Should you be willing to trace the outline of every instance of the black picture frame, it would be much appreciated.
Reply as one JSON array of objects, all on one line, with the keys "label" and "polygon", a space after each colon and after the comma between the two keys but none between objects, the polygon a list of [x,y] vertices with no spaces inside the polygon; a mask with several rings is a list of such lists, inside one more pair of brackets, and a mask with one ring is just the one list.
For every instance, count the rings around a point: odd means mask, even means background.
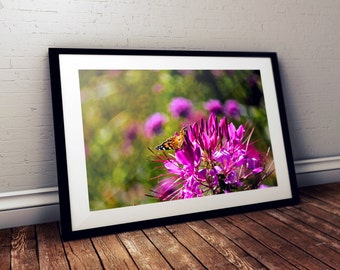
[{"label": "black picture frame", "polygon": [[[68,240],[162,225],[236,213],[290,205],[298,202],[297,187],[280,77],[277,55],[273,52],[239,52],[140,50],[49,48],[49,57],[57,165],[62,239]],[[123,127],[127,123],[141,124],[137,119],[147,116],[145,105],[170,102],[170,98],[176,97],[183,86],[189,86],[183,90],[188,100],[206,91],[205,98],[209,93],[211,87],[217,87],[221,94],[228,89],[240,106],[236,110],[238,114],[236,129],[241,125],[247,127],[246,132],[253,134],[251,127],[258,128],[260,119],[249,117],[261,111],[264,116],[264,126],[257,140],[262,140],[261,134],[267,134],[269,141],[266,165],[263,165],[262,177],[272,177],[274,184],[267,188],[259,188],[263,181],[257,180],[256,188],[252,189],[255,184],[248,185],[245,191],[231,192],[243,188],[228,184],[224,177],[221,185],[221,174],[217,174],[219,186],[209,191],[217,195],[192,198],[124,205],[102,208],[105,200],[91,201],[98,186],[104,186],[98,194],[106,194],[105,185],[109,191],[108,201],[113,201],[122,188],[115,190],[115,184],[107,184],[105,176],[93,176],[96,167],[105,162],[89,165],[90,156],[98,150],[99,139],[89,141],[94,135],[89,130],[96,131],[102,120],[88,117],[87,112],[91,111],[93,117],[103,111],[106,103],[95,103],[100,99],[113,101],[117,100],[114,114],[116,118],[108,129],[112,161],[109,165],[114,169],[123,157],[119,153],[127,154],[127,146],[123,142]],[[167,159],[176,160],[176,150],[156,150],[154,141],[158,140],[160,145],[169,136],[180,140],[180,127],[166,134],[167,124],[172,123],[171,108],[163,106],[165,114],[169,114],[163,124],[161,132],[152,134],[153,140],[142,134],[148,131],[138,129],[129,143],[138,136],[144,136],[139,140],[148,143],[142,147],[149,150],[147,156],[138,159],[144,163],[158,161],[162,165]],[[112,173],[112,178],[118,178],[126,172],[131,170],[132,163],[124,161],[119,173]],[[197,99],[192,107],[197,107],[197,114],[207,109],[206,100]],[[185,120],[186,130],[191,130],[194,123],[201,125],[196,115],[196,121]],[[159,186],[146,194],[156,197],[159,192]],[[203,85],[207,80],[211,83],[199,90],[195,87]],[[217,116],[218,122],[226,113],[224,105],[222,114]],[[181,143],[189,143],[186,132]],[[184,119],[188,115],[177,115],[175,120]],[[121,109],[133,102],[132,109]],[[211,82],[211,74],[217,78],[218,82]],[[232,116],[227,115],[227,122],[233,122]],[[209,114],[201,117],[209,122]],[[113,130],[117,130],[119,136],[112,134]],[[248,117],[250,121],[239,124]],[[157,199],[164,199],[166,192]],[[221,104],[228,101],[220,98]],[[96,183],[91,185],[89,177]],[[133,146],[129,145],[129,149],[133,152]],[[157,84],[161,80],[165,85]],[[160,179],[156,177],[156,186]],[[149,87],[157,85],[158,89]],[[148,93],[143,94],[144,87]],[[238,81],[230,85],[230,81]],[[243,93],[240,98],[237,93]],[[253,95],[259,91],[260,95]]]}]

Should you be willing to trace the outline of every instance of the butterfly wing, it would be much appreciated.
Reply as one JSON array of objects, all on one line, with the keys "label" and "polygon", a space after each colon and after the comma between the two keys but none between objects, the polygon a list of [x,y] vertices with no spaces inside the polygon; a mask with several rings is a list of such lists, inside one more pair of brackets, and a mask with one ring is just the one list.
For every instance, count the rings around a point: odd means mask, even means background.
[{"label": "butterfly wing", "polygon": [[171,137],[166,140],[161,144],[160,145],[156,146],[156,150],[174,150],[174,140],[175,136]]},{"label": "butterfly wing", "polygon": [[177,150],[181,149],[184,141],[185,132],[185,128],[182,128],[179,135],[176,135],[171,137],[167,139],[161,144],[157,146],[156,145],[156,150]]}]

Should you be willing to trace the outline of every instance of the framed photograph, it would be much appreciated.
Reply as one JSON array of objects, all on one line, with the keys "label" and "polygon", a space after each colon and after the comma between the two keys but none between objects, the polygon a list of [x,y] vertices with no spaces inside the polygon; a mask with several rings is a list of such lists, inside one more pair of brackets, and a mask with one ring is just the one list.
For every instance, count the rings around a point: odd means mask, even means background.
[{"label": "framed photograph", "polygon": [[131,230],[142,228],[280,206],[296,203],[298,198],[276,52],[226,52],[80,49],[50,48],[49,53],[53,106],[62,236],[66,240]]}]

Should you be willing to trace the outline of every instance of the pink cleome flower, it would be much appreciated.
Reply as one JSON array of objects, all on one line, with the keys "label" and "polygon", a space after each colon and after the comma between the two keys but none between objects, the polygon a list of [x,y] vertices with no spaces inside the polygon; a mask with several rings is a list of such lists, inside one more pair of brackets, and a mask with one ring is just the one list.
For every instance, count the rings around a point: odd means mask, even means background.
[{"label": "pink cleome flower", "polygon": [[262,182],[266,177],[265,171],[264,173],[266,156],[261,155],[250,141],[251,136],[253,129],[247,132],[244,125],[240,125],[237,129],[233,123],[227,123],[225,116],[219,122],[216,116],[212,113],[207,120],[203,119],[200,121],[188,126],[183,147],[172,154],[158,156],[158,161],[161,162],[166,170],[166,173],[155,177],[160,180],[153,191],[154,196],[164,201],[169,200],[199,197],[207,195],[211,195],[258,188],[263,188]]}]

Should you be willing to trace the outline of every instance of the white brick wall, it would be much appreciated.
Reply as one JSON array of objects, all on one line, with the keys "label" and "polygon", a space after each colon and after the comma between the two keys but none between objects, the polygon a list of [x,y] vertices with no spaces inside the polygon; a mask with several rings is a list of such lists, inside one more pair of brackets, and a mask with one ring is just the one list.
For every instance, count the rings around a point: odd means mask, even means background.
[{"label": "white brick wall", "polygon": [[47,52],[49,47],[128,48],[155,49],[239,50],[250,51],[277,51],[280,61],[284,92],[286,100],[294,154],[296,160],[340,155],[339,139],[340,121],[339,113],[340,93],[339,89],[340,81],[340,32],[338,28],[340,21],[340,2],[335,0],[314,1],[248,0],[235,1],[227,0],[104,0],[97,1],[93,0],[0,0],[0,192],[49,187],[56,185],[55,151],[53,137],[53,128]]}]

